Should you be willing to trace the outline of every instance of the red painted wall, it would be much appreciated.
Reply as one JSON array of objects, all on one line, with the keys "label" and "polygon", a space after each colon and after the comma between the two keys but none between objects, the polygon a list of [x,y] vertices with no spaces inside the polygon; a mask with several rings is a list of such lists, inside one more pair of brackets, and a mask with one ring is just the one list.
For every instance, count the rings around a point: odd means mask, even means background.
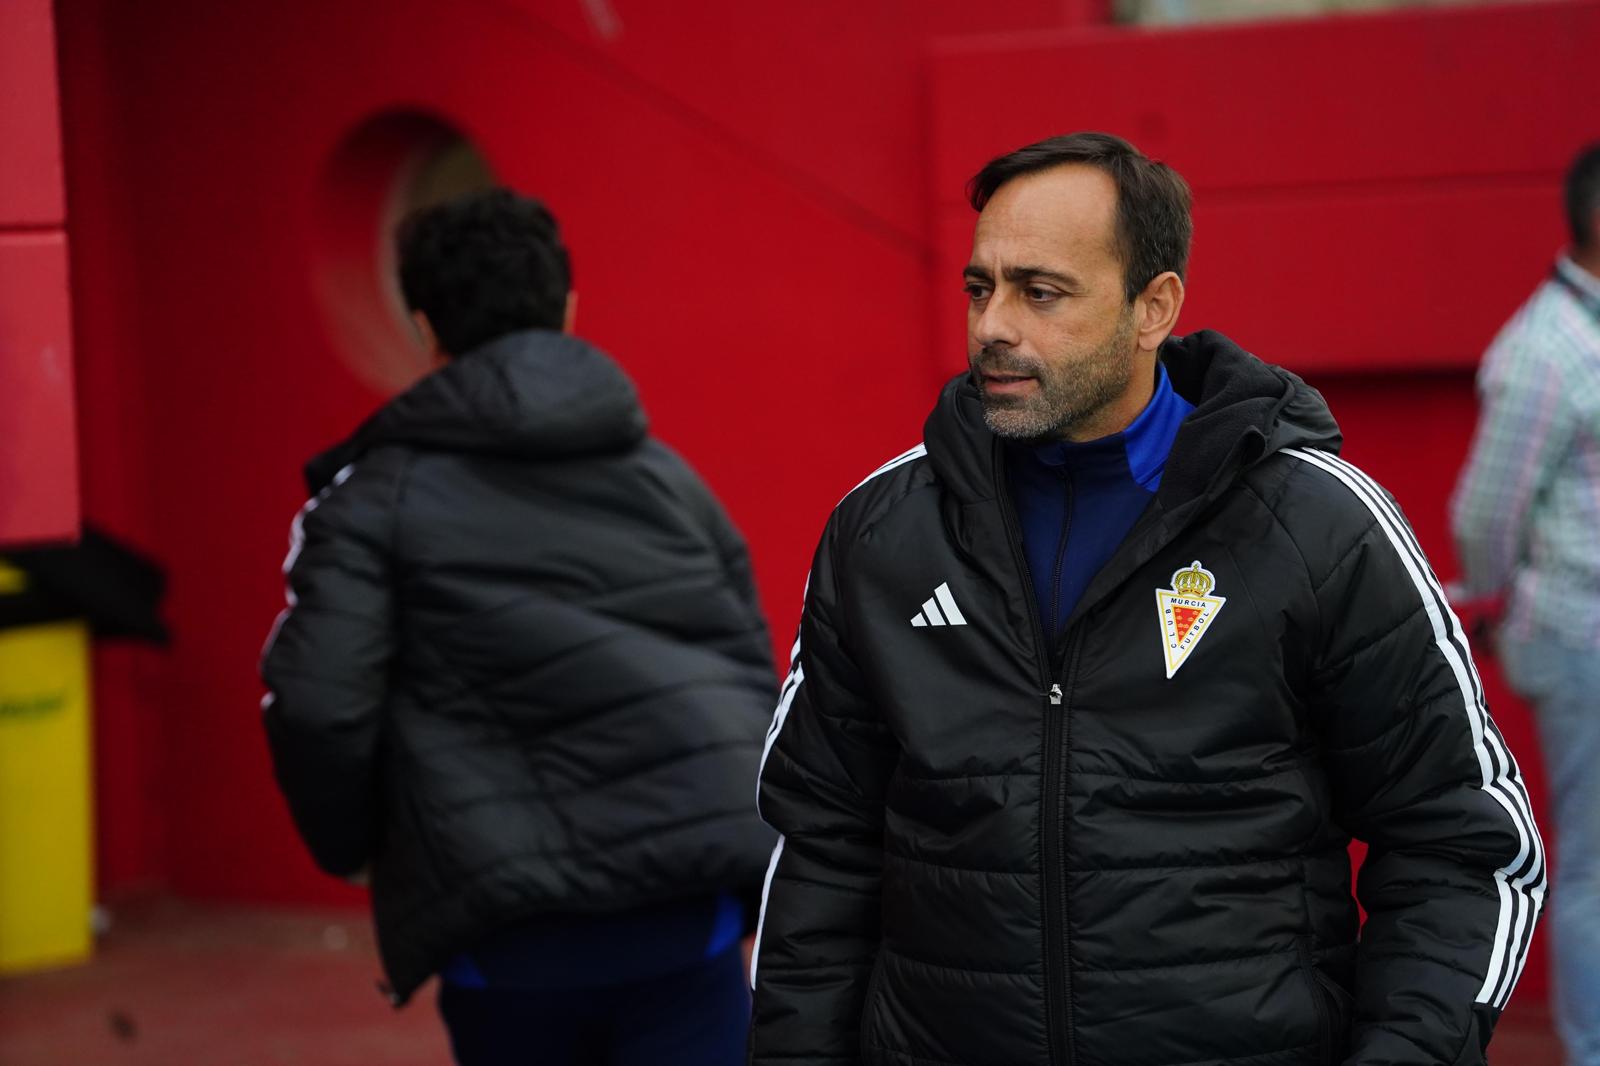
[{"label": "red painted wall", "polygon": [[[315,872],[294,837],[271,779],[257,718],[256,654],[282,598],[277,566],[301,492],[298,466],[381,402],[338,345],[319,282],[349,246],[325,221],[330,164],[353,131],[377,115],[405,112],[448,124],[473,141],[503,180],[547,199],[564,222],[580,279],[580,331],[613,351],[639,380],[661,434],[701,468],[751,538],[777,649],[788,646],[811,550],[829,507],[867,470],[918,438],[925,409],[960,345],[935,350],[925,273],[932,254],[925,197],[924,44],[933,35],[970,31],[978,17],[956,0],[859,5],[838,0],[781,10],[721,1],[690,6],[614,1],[609,24],[584,3],[495,0],[470,4],[210,5],[62,0],[60,26],[78,316],[87,513],[169,565],[174,648],[162,661],[101,656],[102,866],[106,888],[154,878],[194,896],[297,901],[359,898]],[[985,26],[1048,29],[1104,10],[1097,0],[1018,0],[983,15]]]},{"label": "red painted wall", "polygon": [[[1182,326],[1219,325],[1249,347],[1305,373],[1469,368],[1517,299],[1544,270],[1563,240],[1558,178],[1580,145],[1600,134],[1600,99],[1593,91],[1593,49],[1600,36],[1600,4],[1586,2],[1454,8],[1184,31],[1140,32],[1109,28],[1077,33],[991,35],[945,43],[932,59],[933,178],[946,275],[964,248],[969,221],[960,184],[982,160],[1051,129],[1098,128],[1121,132],[1182,171],[1195,191],[1194,280]],[[1008,107],[973,89],[974,78],[997,67],[1006,70]]]},{"label": "red painted wall", "polygon": [[51,6],[49,0],[15,0],[0,7],[0,173],[0,424],[5,434],[0,453],[0,545],[76,538],[78,534],[77,442],[74,430],[73,368],[57,87]]},{"label": "red painted wall", "polygon": [[[938,384],[963,363],[958,274],[972,222],[959,188],[989,154],[1077,126],[1118,129],[1182,169],[1196,186],[1198,234],[1185,327],[1216,326],[1323,386],[1350,436],[1349,455],[1391,486],[1445,575],[1453,572],[1443,506],[1472,427],[1470,369],[1493,330],[1535,282],[1559,244],[1558,173],[1577,143],[1600,132],[1593,94],[1583,88],[1580,43],[1600,39],[1600,5],[1595,0],[1184,32],[1061,29],[1104,16],[1099,0],[1008,0],[976,10],[964,2],[661,5],[640,0],[480,0],[472,4],[208,5],[62,0],[60,10],[87,511],[170,565],[175,648],[162,663],[102,663],[103,859],[108,887],[151,876],[194,896],[285,901],[360,899],[316,874],[294,838],[271,780],[257,721],[255,655],[281,599],[277,565],[300,493],[297,466],[381,402],[342,348],[322,294],[361,237],[328,223],[330,161],[373,116],[404,111],[468,136],[503,180],[547,199],[567,227],[581,293],[579,331],[613,351],[638,379],[659,431],[706,473],[750,538],[778,649],[788,645],[810,552],[829,508],[867,470],[915,441]],[[1523,711],[1504,699],[1495,706],[1532,777],[1537,764]]]}]

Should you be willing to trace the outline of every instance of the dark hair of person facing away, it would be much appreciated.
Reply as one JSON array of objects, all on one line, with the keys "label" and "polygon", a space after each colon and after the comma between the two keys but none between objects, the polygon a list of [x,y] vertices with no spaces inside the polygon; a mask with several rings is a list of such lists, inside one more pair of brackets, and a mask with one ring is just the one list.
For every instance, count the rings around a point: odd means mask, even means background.
[{"label": "dark hair of person facing away", "polygon": [[1595,215],[1600,212],[1600,142],[1594,142],[1585,147],[1576,157],[1567,174],[1565,193],[1565,200],[1569,224],[1575,249],[1586,251],[1595,250]]},{"label": "dark hair of person facing away", "polygon": [[1185,276],[1192,234],[1190,189],[1182,177],[1167,165],[1149,159],[1128,141],[1105,132],[1078,132],[1037,142],[991,160],[967,183],[967,196],[974,209],[980,212],[999,188],[1017,177],[1069,164],[1091,165],[1109,175],[1117,187],[1118,205],[1115,230],[1119,256],[1123,264],[1125,295],[1130,304],[1153,278],[1168,271]]},{"label": "dark hair of person facing away", "polygon": [[444,353],[461,356],[508,333],[531,329],[561,330],[571,281],[570,261],[555,219],[541,202],[501,187],[465,195],[412,213],[401,223],[396,238],[401,289],[408,309],[426,314]]}]

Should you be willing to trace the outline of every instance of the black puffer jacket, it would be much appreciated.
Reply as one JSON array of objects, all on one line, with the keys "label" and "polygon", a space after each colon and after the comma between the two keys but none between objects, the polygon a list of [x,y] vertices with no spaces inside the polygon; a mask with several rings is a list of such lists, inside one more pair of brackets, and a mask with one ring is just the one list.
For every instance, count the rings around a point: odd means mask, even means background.
[{"label": "black puffer jacket", "polygon": [[[783,835],[768,890],[758,957],[752,1062],[796,1066],[866,1062],[913,1066],[1238,1066],[1477,1064],[1523,960],[1544,886],[1542,857],[1517,770],[1488,717],[1464,638],[1393,500],[1334,454],[1340,437],[1320,397],[1292,375],[1259,362],[1214,333],[1170,341],[1162,353],[1176,390],[1198,406],[1180,429],[1157,496],[1079,602],[1058,648],[1045,650],[994,437],[964,376],[950,383],[926,426],[926,444],[883,466],[835,509],[813,564],[796,659],[769,737],[760,790],[763,814]],[[1351,833],[1371,844],[1359,891],[1370,916],[1360,937],[1346,848]],[[1172,607],[1198,621],[1175,640]]]},{"label": "black puffer jacket", "polygon": [[701,480],[666,447],[649,438],[633,386],[611,359],[577,339],[541,331],[511,335],[449,364],[390,403],[345,443],[307,467],[313,499],[297,519],[288,569],[291,601],[264,655],[267,730],[279,782],[318,865],[341,876],[369,866],[382,961],[401,1000],[453,954],[537,914],[620,909],[693,894],[758,890],[773,838],[752,809],[751,788],[776,685],[743,541]]}]

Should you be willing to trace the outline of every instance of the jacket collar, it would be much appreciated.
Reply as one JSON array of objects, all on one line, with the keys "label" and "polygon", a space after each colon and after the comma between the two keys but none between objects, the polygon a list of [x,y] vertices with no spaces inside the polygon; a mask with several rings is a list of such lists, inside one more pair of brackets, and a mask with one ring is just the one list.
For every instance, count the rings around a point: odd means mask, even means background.
[{"label": "jacket collar", "polygon": [[[1089,585],[1063,631],[1170,542],[1252,466],[1284,448],[1301,447],[1337,452],[1343,439],[1321,395],[1289,371],[1264,363],[1217,332],[1203,331],[1166,341],[1159,355],[1177,393],[1196,407],[1179,427],[1158,492],[1116,552]],[[1006,491],[1000,440],[984,424],[980,395],[965,372],[948,382],[924,428],[929,460],[946,491],[943,505],[945,522],[953,543],[971,565],[1002,583],[1021,583],[1018,536]]]}]

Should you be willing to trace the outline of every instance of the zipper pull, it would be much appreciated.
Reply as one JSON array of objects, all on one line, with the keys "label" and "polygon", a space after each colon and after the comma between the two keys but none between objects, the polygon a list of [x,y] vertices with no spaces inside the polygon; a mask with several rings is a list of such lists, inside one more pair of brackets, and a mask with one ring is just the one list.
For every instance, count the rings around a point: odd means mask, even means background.
[{"label": "zipper pull", "polygon": [[1050,704],[1054,706],[1058,706],[1062,704],[1063,697],[1061,688],[1059,684],[1051,684],[1048,694]]}]

